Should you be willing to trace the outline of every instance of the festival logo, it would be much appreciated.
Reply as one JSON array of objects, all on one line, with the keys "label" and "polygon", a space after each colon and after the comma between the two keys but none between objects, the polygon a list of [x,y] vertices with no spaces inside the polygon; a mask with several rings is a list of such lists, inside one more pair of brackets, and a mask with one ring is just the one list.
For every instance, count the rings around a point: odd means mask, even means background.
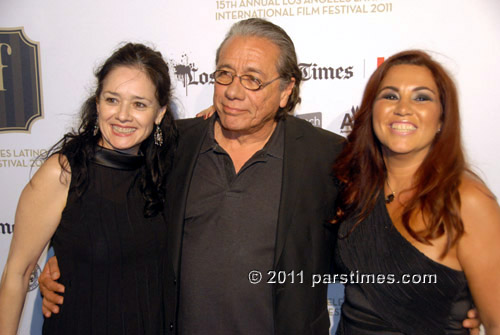
[{"label": "festival logo", "polygon": [[32,41],[26,36],[22,27],[20,28],[0,28],[0,132],[29,132],[32,124],[35,120],[43,116],[39,58],[39,47],[38,43]]},{"label": "festival logo", "polygon": [[329,332],[330,334],[334,324],[334,316],[336,311],[336,307],[333,304],[333,299],[328,298],[327,301],[327,307],[329,316],[330,324]]},{"label": "festival logo", "polygon": [[32,291],[38,288],[39,285],[38,280],[38,279],[41,273],[41,269],[37,263],[36,265],[30,276],[29,283],[28,291]]},{"label": "festival logo", "polygon": [[40,167],[43,162],[43,158],[46,157],[47,151],[46,149],[36,149],[27,148],[23,149],[0,149],[0,168],[19,168],[36,167]]}]

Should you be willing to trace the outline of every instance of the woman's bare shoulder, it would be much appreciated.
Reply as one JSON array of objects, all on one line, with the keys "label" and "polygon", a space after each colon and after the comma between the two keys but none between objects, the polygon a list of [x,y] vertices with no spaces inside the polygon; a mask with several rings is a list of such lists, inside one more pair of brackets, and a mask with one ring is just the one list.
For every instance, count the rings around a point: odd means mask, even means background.
[{"label": "woman's bare shoulder", "polygon": [[51,183],[58,183],[64,187],[68,187],[71,180],[71,171],[69,163],[66,157],[67,156],[57,153],[50,156],[40,167],[33,177],[30,183],[40,184]]}]

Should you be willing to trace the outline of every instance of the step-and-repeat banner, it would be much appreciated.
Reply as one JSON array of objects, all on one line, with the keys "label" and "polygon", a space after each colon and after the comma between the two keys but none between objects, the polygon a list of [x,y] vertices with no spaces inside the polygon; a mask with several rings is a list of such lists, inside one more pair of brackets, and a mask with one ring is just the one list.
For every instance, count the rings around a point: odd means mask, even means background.
[{"label": "step-and-repeat banner", "polygon": [[[228,0],[187,0],[183,1],[153,0],[134,1],[126,0],[49,1],[18,0],[0,2],[0,270],[4,265],[14,227],[15,210],[20,192],[38,166],[35,160],[67,131],[77,125],[77,114],[80,106],[93,88],[93,71],[123,41],[143,42],[160,50],[171,66],[171,74],[175,87],[175,109],[180,118],[190,117],[211,104],[215,51],[231,24],[239,20],[252,17],[265,18],[283,27],[294,40],[304,78],[302,89],[302,102],[295,114],[317,126],[344,135],[349,132],[353,114],[358,107],[365,83],[380,61],[394,53],[404,49],[419,48],[429,52],[448,69],[455,79],[459,89],[464,143],[471,165],[488,184],[496,195],[500,195],[500,138],[496,124],[500,122],[500,67],[497,62],[500,52],[500,3],[496,0]],[[41,327],[40,297],[36,279],[45,261],[45,253],[32,276],[19,334],[39,334]],[[341,288],[331,285],[328,300],[333,322],[337,321],[342,300]]]}]

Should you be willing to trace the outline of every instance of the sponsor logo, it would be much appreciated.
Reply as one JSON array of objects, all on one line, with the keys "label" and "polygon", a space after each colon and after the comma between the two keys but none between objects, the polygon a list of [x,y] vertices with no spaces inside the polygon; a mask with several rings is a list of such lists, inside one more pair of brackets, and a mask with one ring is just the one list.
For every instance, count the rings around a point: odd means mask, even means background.
[{"label": "sponsor logo", "polygon": [[385,58],[383,57],[377,57],[377,67],[378,67],[384,62]]},{"label": "sponsor logo", "polygon": [[298,114],[297,113],[296,117],[302,119],[303,119],[309,122],[313,125],[313,126],[322,128],[322,113],[320,112],[316,113]]},{"label": "sponsor logo", "polygon": [[313,80],[328,80],[341,79],[345,80],[354,77],[353,66],[342,67],[320,66],[315,63],[300,63],[299,68],[302,73],[304,81]]},{"label": "sponsor logo", "polygon": [[0,223],[0,230],[1,234],[5,235],[8,234],[12,234],[14,230],[14,224],[4,223]]},{"label": "sponsor logo", "polygon": [[170,59],[169,63],[174,72],[175,79],[181,82],[184,88],[185,88],[186,96],[188,96],[188,90],[189,86],[192,86],[214,84],[213,72],[208,73],[208,71],[204,72],[199,71],[198,67],[196,66],[194,62],[189,62],[187,54],[182,54],[180,62]]},{"label": "sponsor logo", "polygon": [[32,124],[37,119],[43,116],[39,58],[39,47],[38,43],[32,41],[26,36],[22,27],[20,28],[6,28],[0,29],[0,132],[29,132]]},{"label": "sponsor logo", "polygon": [[[352,129],[354,120],[354,116],[355,114],[359,109],[359,105],[353,106],[355,105],[353,105],[350,110],[345,113],[342,119],[342,121],[339,120],[341,119],[336,119],[336,124],[337,122],[341,122],[340,128],[339,130],[341,135],[342,134],[346,136],[352,131]],[[377,67],[378,67],[385,61],[385,57],[377,57],[376,59],[377,63]],[[365,64],[366,62],[364,59],[363,63]],[[365,67],[365,65],[362,66]]]},{"label": "sponsor logo", "polygon": [[38,288],[39,285],[38,280],[38,279],[41,273],[41,269],[37,263],[36,265],[30,276],[29,283],[28,291],[32,291]]},{"label": "sponsor logo", "polygon": [[369,77],[375,70],[377,68],[385,61],[385,57],[376,57],[376,68],[374,69],[371,67],[374,65],[374,61],[373,58],[368,59],[363,59],[363,78],[366,78],[367,74]]},{"label": "sponsor logo", "polygon": [[[175,79],[180,82],[185,90],[186,96],[188,96],[188,89],[192,86],[209,85],[214,84],[213,71],[201,70],[198,67],[195,62],[190,61],[187,54],[183,54],[180,61],[173,59],[169,59],[169,64],[174,74]],[[300,63],[299,68],[302,73],[304,81],[313,80],[331,80],[340,79],[344,80],[352,78],[354,75],[354,66],[335,67],[329,66],[321,66],[312,62],[310,63]]]},{"label": "sponsor logo", "polygon": [[350,110],[346,113],[345,113],[340,129],[341,134],[349,134],[352,130],[353,123],[354,121],[354,117],[355,113],[359,110],[359,106],[352,106]]}]

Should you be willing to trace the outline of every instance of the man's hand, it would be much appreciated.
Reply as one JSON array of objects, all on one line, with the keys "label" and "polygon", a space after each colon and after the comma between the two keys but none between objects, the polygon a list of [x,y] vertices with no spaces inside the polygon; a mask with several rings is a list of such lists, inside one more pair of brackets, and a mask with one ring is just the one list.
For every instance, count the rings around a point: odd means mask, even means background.
[{"label": "man's hand", "polygon": [[56,314],[59,313],[59,305],[63,304],[63,296],[56,293],[64,293],[65,288],[61,283],[56,282],[60,277],[60,272],[56,256],[52,256],[47,262],[41,274],[38,279],[40,291],[43,296],[42,309],[44,316],[48,318],[54,313]]},{"label": "man's hand", "polygon": [[463,327],[465,328],[469,328],[469,331],[470,335],[480,335],[480,329],[481,321],[479,317],[479,315],[476,309],[472,309],[467,312],[467,317],[468,318],[463,321]]}]

